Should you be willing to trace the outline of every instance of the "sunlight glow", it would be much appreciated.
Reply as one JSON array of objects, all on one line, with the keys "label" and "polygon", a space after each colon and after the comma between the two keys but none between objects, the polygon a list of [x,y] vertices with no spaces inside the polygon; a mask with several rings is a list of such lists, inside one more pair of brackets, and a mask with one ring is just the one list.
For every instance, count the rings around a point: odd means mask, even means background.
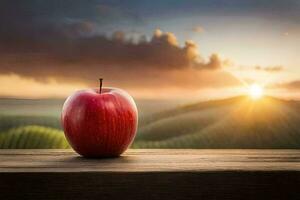
[{"label": "sunlight glow", "polygon": [[48,79],[43,82],[37,81],[32,78],[22,77],[18,75],[12,74],[7,75],[0,75],[0,96],[15,98],[34,98],[32,99],[39,98],[64,98],[71,94],[75,91],[87,87],[85,84],[79,83],[65,83],[57,82],[54,80]]},{"label": "sunlight glow", "polygon": [[264,93],[263,88],[263,87],[257,84],[252,84],[249,88],[249,89],[248,93],[251,98],[254,99],[258,99],[262,97]]}]

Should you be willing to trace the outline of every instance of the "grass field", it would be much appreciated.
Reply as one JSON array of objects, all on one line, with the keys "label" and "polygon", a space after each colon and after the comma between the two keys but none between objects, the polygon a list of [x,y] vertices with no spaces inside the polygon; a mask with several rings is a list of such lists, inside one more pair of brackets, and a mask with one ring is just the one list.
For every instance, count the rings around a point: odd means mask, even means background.
[{"label": "grass field", "polygon": [[46,149],[53,148],[57,149],[66,148],[70,148],[66,140],[62,131],[57,129],[50,128],[41,126],[23,126],[23,127],[8,129],[10,130],[0,133],[0,148],[9,148],[13,149],[28,148]]},{"label": "grass field", "polygon": [[[270,97],[266,97],[256,101],[244,96],[240,96],[221,100],[215,100],[177,106],[181,103],[175,103],[143,101],[138,102],[138,106],[141,110],[138,132],[134,143],[131,148],[300,148],[300,102],[283,100]],[[30,102],[24,103],[17,100],[11,103],[6,99],[4,104],[0,99],[0,148],[69,148],[61,130],[60,122],[59,118],[61,106],[63,101],[57,100],[50,100]]]}]

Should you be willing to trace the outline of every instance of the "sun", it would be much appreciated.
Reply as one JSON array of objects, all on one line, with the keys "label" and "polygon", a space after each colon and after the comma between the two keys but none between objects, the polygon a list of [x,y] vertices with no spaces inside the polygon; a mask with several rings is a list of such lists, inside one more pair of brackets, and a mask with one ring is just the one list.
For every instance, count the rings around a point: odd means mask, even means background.
[{"label": "sun", "polygon": [[259,99],[264,95],[264,91],[263,87],[257,84],[253,84],[249,87],[248,91],[248,95],[253,99]]}]

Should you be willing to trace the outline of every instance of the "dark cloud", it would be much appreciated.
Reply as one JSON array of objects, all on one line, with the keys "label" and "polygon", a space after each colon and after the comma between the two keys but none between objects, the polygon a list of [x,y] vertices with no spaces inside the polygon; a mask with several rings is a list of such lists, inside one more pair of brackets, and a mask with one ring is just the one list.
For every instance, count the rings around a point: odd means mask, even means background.
[{"label": "dark cloud", "polygon": [[25,1],[19,0],[2,0],[0,3],[0,21],[1,25],[0,30],[0,40],[5,40],[17,36],[19,38],[27,36],[33,36],[37,38],[48,37],[52,34],[56,35],[60,33],[62,28],[63,30],[67,24],[71,30],[71,26],[82,26],[80,27],[74,27],[75,29],[82,28],[91,28],[86,26],[95,25],[98,30],[102,32],[116,30],[113,28],[121,25],[142,24],[143,20],[141,16],[137,14],[137,10],[132,10],[126,7],[121,3],[109,1],[89,0],[91,1],[77,0],[47,0],[43,1],[35,0],[29,0]]},{"label": "dark cloud", "polygon": [[239,84],[238,80],[228,73],[220,70],[227,65],[227,61],[220,58],[217,54],[212,54],[207,60],[199,54],[198,46],[192,41],[188,41],[183,45],[179,45],[176,36],[172,33],[156,30],[151,38],[144,36],[132,39],[124,32],[118,31],[108,35],[103,33],[108,32],[101,26],[113,21],[139,20],[139,16],[128,7],[124,8],[122,3],[116,5],[112,3],[102,4],[97,1],[60,1],[56,0],[50,1],[39,1],[35,0],[21,1],[11,1],[5,0],[0,2],[0,44],[0,74],[15,74],[25,77],[30,77],[40,81],[44,81],[50,78],[65,82],[79,81],[90,84],[100,76],[104,77],[114,83],[119,83],[137,87],[157,87],[156,83],[161,86],[188,87],[225,87]]},{"label": "dark cloud", "polygon": [[77,22],[58,27],[54,26],[39,30],[39,38],[34,35],[25,35],[21,34],[2,42],[0,49],[1,66],[0,71],[1,74],[14,73],[22,76],[39,77],[49,77],[80,80],[85,81],[92,78],[97,74],[106,73],[110,72],[115,74],[119,73],[128,72],[139,74],[144,73],[145,76],[153,71],[167,72],[173,70],[183,70],[191,68],[198,70],[212,70],[221,69],[226,63],[216,54],[211,55],[207,62],[199,54],[196,44],[191,41],[186,42],[182,47],[178,44],[177,39],[173,33],[165,33],[160,30],[156,30],[150,40],[145,40],[145,37],[141,37],[139,41],[133,41],[127,38],[124,32],[116,32],[110,36],[100,35],[93,35],[94,29],[94,25],[89,22]]},{"label": "dark cloud", "polygon": [[79,20],[74,22],[75,21],[66,22],[63,24],[58,25],[58,27],[62,32],[63,35],[71,37],[80,37],[91,36],[96,33],[96,24],[88,21],[83,21]]},{"label": "dark cloud", "polygon": [[259,71],[274,72],[278,72],[283,70],[284,69],[283,66],[279,65],[277,66],[271,66],[265,67],[259,66],[255,66],[254,69]]}]

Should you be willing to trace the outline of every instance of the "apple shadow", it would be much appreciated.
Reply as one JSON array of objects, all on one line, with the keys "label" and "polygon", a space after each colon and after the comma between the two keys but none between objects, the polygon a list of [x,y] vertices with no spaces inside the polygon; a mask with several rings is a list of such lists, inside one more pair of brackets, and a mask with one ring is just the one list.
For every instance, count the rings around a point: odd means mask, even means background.
[{"label": "apple shadow", "polygon": [[70,162],[93,162],[102,161],[106,162],[115,161],[122,161],[120,162],[129,163],[134,161],[128,156],[124,155],[115,156],[111,157],[86,157],[78,155],[76,156],[70,157],[65,159],[65,161]]}]

